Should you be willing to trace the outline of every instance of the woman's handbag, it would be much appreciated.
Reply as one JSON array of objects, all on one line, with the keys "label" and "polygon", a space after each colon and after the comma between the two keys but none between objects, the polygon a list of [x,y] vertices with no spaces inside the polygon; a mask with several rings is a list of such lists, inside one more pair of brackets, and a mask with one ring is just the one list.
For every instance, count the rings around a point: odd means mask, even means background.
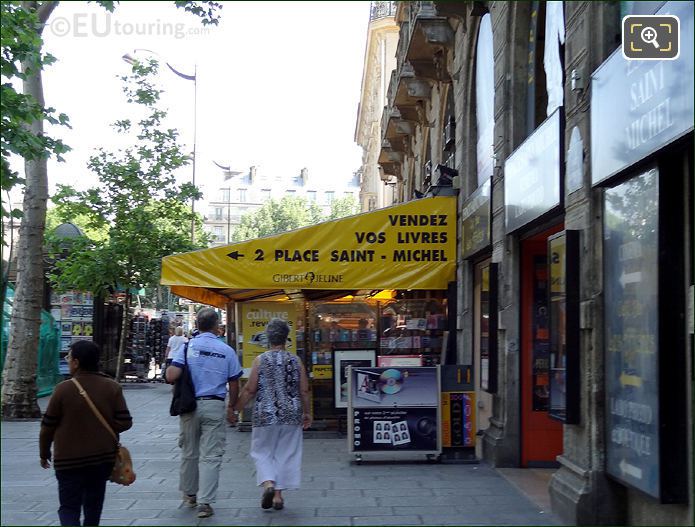
[{"label": "woman's handbag", "polygon": [[180,377],[175,381],[172,400],[170,408],[170,416],[176,416],[181,415],[195,411],[197,406],[194,387],[187,361],[187,355],[188,343],[186,343],[184,349],[184,364]]},{"label": "woman's handbag", "polygon": [[116,460],[110,476],[109,481],[126,486],[130,485],[137,479],[133,469],[132,458],[127,448],[121,445],[116,434],[111,427],[98,410],[80,383],[73,377],[71,380],[77,387],[80,394],[85,400],[95,415],[112,436],[117,443]]}]

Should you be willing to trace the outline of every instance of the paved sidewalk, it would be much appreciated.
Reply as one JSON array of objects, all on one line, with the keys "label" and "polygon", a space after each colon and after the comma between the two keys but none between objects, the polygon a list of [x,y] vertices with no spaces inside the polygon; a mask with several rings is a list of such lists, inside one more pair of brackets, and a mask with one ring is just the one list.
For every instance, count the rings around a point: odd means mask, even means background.
[{"label": "paved sidewalk", "polygon": [[[253,464],[248,455],[250,433],[239,432],[234,428],[227,428],[227,447],[220,480],[220,489],[213,518],[199,520],[192,509],[182,508],[178,488],[178,420],[169,416],[170,387],[159,384],[128,384],[124,390],[135,423],[133,429],[123,434],[122,439],[134,457],[137,480],[130,488],[108,483],[102,525],[470,525],[561,525],[552,514],[531,502],[495,470],[485,465],[451,465],[416,463],[354,465],[347,453],[346,438],[306,438],[304,444],[303,485],[302,490],[286,493],[286,508],[281,511],[263,511],[260,507],[260,490],[256,488]],[[38,421],[2,423],[1,525],[57,525],[57,484],[52,470],[41,470],[38,459]],[[40,401],[43,409],[47,402],[45,398]]]}]

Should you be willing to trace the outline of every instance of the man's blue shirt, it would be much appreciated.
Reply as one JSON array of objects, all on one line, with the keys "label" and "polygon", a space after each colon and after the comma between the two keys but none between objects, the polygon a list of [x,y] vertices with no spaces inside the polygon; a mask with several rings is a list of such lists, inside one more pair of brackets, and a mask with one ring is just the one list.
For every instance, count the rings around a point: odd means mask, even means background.
[{"label": "man's blue shirt", "polygon": [[[239,363],[235,350],[220,340],[213,333],[208,332],[200,334],[189,341],[188,345],[187,360],[197,397],[208,396],[226,397],[227,392],[226,382],[239,378],[243,371]],[[173,356],[172,365],[182,368],[184,364],[184,349],[182,348]]]}]

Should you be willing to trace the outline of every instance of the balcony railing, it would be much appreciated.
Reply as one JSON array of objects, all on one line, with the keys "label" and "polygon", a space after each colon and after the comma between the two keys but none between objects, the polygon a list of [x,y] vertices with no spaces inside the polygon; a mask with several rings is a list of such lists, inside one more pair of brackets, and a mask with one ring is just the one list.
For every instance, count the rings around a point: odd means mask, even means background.
[{"label": "balcony railing", "polygon": [[396,1],[372,1],[370,7],[370,22],[379,19],[387,17],[391,17],[395,15],[396,7]]}]

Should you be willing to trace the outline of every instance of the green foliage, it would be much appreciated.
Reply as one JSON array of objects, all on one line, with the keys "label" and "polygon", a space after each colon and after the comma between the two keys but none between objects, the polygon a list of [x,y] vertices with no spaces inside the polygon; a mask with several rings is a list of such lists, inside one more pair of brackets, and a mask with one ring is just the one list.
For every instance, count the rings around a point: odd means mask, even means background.
[{"label": "green foliage", "polygon": [[[2,192],[9,192],[16,184],[23,184],[24,180],[17,172],[11,169],[9,159],[12,154],[20,156],[29,161],[56,156],[58,160],[62,160],[61,155],[69,151],[69,147],[61,141],[43,134],[37,135],[28,127],[37,120],[45,120],[51,123],[69,126],[67,116],[63,114],[56,115],[55,109],[42,107],[31,95],[18,93],[12,83],[13,80],[25,80],[27,76],[36,74],[45,66],[54,62],[56,58],[41,52],[42,42],[39,19],[36,12],[24,8],[20,2],[4,2],[0,3],[0,42],[1,46],[0,63],[0,70],[3,80],[0,90],[0,109],[1,113],[0,136],[0,183]],[[4,200],[0,210],[2,219],[10,214],[16,217],[22,216],[20,210],[6,211]]]},{"label": "green foliage", "polygon": [[48,209],[46,217],[46,226],[45,233],[47,244],[52,243],[52,234],[55,228],[64,223],[72,223],[76,226],[92,241],[99,242],[105,241],[108,237],[108,228],[106,225],[94,226],[91,222],[91,218],[89,214],[81,213],[74,215],[69,207],[59,203],[58,205]]},{"label": "green foliage", "polygon": [[64,218],[79,220],[86,229],[106,230],[106,239],[85,238],[74,243],[68,256],[56,263],[57,272],[51,277],[54,287],[59,290],[72,288],[100,292],[121,286],[137,289],[156,284],[159,280],[161,259],[169,254],[188,251],[207,246],[208,240],[202,232],[202,219],[196,214],[198,237],[194,245],[190,238],[191,213],[188,203],[189,199],[202,197],[200,192],[189,183],[177,186],[174,172],[190,162],[178,141],[178,131],[164,126],[166,112],[158,107],[161,92],[152,80],[157,71],[158,62],[151,60],[146,63],[134,63],[132,74],[123,77],[125,97],[138,109],[140,116],[136,122],[120,121],[115,124],[116,130],[132,141],[132,146],[114,152],[101,148],[89,159],[88,168],[98,176],[99,186],[80,192],[69,186],[60,186],[54,199]]},{"label": "green foliage", "polygon": [[260,208],[242,217],[240,225],[236,228],[232,235],[232,241],[242,241],[287,232],[292,230],[324,221],[336,219],[355,214],[359,212],[359,205],[354,197],[349,196],[334,201],[331,205],[331,211],[328,216],[324,217],[321,209],[315,202],[309,202],[303,197],[286,196],[280,200],[270,200]]},{"label": "green foliage", "polygon": [[316,224],[323,219],[320,207],[314,203],[309,203],[304,198],[287,196],[279,200],[271,199],[260,208],[253,212],[243,216],[240,225],[235,230],[232,236],[233,241],[241,241],[285,232],[305,226]]},{"label": "green foliage", "polygon": [[358,201],[352,196],[347,196],[334,200],[331,204],[331,211],[329,215],[326,219],[331,220],[337,219],[356,214],[360,212],[360,206]]}]

